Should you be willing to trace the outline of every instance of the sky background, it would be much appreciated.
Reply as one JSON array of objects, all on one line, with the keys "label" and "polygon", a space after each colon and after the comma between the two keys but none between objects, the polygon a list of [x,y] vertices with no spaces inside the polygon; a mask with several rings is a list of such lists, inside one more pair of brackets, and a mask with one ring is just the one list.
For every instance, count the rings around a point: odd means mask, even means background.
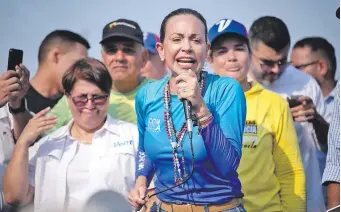
[{"label": "sky background", "polygon": [[[24,63],[31,72],[32,77],[35,73],[38,65],[37,56],[40,43],[47,34],[56,29],[66,29],[82,34],[90,43],[89,56],[100,59],[100,42],[103,28],[107,23],[120,18],[125,18],[137,21],[143,30],[159,33],[160,26],[164,17],[173,10],[182,7],[192,8],[200,12],[206,19],[209,28],[221,18],[231,18],[243,23],[248,29],[256,18],[267,15],[275,16],[283,20],[288,26],[293,45],[297,40],[307,36],[322,36],[334,45],[339,64],[340,55],[340,21],[336,18],[335,13],[340,4],[339,0],[233,0],[208,0],[204,1],[196,0],[180,0],[164,1],[148,0],[142,1],[134,0],[91,0],[31,0],[27,1],[11,0],[1,0],[0,13],[0,23],[1,29],[0,38],[0,74],[7,70],[8,48],[18,48],[24,50]],[[339,79],[339,65],[336,78]]]}]

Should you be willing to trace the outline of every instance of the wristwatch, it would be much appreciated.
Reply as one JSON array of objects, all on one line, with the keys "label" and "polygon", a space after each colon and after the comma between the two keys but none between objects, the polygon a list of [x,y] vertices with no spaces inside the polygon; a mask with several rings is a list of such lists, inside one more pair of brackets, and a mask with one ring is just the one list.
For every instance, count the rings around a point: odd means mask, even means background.
[{"label": "wristwatch", "polygon": [[9,112],[12,114],[16,114],[21,113],[26,111],[26,103],[25,98],[22,98],[20,107],[18,108],[13,108],[9,105],[8,104],[9,108]]}]

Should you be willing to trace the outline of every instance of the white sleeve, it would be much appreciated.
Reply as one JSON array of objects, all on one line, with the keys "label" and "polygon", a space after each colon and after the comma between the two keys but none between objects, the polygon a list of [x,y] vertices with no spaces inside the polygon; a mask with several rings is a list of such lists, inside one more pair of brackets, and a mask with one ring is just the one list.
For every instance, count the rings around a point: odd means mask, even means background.
[{"label": "white sleeve", "polygon": [[132,125],[134,126],[131,128],[133,143],[134,141],[134,148],[136,154],[138,150],[139,141],[139,138],[138,129],[136,125]]},{"label": "white sleeve", "polygon": [[13,116],[9,111],[9,107],[7,103],[4,107],[6,111],[6,112],[8,115],[8,116],[10,123],[11,130],[13,130],[14,122]]},{"label": "white sleeve", "polygon": [[35,175],[37,163],[37,161],[39,157],[39,150],[41,145],[45,143],[48,139],[48,136],[45,137],[41,139],[33,145],[34,146],[29,147],[29,184],[34,187],[35,185]]},{"label": "white sleeve", "polygon": [[32,157],[29,152],[29,156],[31,159],[29,161],[29,168],[28,172],[29,176],[29,184],[34,187],[35,187],[35,173],[37,160],[38,156],[37,157],[38,152],[36,152]]}]

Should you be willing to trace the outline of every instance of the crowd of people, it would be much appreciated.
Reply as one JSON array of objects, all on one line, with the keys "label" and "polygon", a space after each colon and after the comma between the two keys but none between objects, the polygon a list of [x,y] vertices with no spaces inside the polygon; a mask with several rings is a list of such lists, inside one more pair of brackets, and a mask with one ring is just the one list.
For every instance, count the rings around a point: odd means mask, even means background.
[{"label": "crowd of people", "polygon": [[[99,211],[155,211],[168,212],[175,211],[220,212],[249,211],[254,212],[295,211],[321,212],[340,204],[339,122],[340,86],[335,79],[337,64],[334,47],[323,37],[306,37],[296,42],[290,50],[292,40],[287,26],[279,17],[265,16],[257,18],[248,30],[239,20],[223,17],[209,28],[204,17],[197,11],[184,7],[171,12],[163,19],[159,33],[144,32],[136,21],[125,19],[114,20],[103,27],[100,60],[88,57],[89,42],[79,34],[68,30],[56,30],[47,35],[39,46],[38,60],[39,66],[35,75],[30,78],[30,72],[24,64],[18,64],[14,70],[9,70],[0,75],[0,143],[1,211],[54,211],[58,212]],[[190,104],[189,116],[192,121],[185,121],[184,103]],[[209,65],[213,73],[204,70]]]}]

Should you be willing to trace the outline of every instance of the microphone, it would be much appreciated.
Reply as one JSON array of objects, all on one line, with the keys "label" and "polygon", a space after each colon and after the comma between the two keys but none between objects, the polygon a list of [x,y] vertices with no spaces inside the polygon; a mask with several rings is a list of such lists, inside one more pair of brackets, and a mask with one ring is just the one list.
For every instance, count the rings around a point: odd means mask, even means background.
[{"label": "microphone", "polygon": [[192,107],[191,102],[186,99],[183,99],[182,101],[184,109],[185,116],[185,120],[187,127],[188,134],[190,139],[192,139],[193,122],[192,121],[191,117],[192,111]]}]

